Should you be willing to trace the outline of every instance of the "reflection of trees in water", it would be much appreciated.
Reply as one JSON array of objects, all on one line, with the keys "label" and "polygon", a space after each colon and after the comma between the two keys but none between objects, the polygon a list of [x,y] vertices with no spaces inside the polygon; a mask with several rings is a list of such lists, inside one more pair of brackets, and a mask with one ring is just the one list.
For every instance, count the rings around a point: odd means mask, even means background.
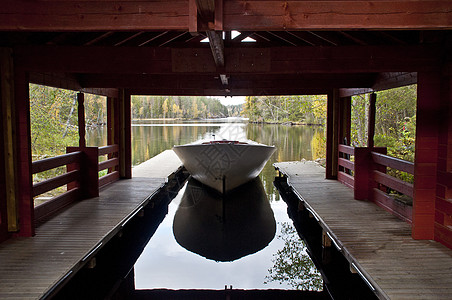
[{"label": "reflection of trees in water", "polygon": [[306,251],[306,247],[304,243],[299,237],[294,227],[287,222],[281,222],[281,233],[276,237],[284,241],[284,247],[276,252],[272,260],[275,265],[269,270],[269,275],[266,276],[266,283],[274,281],[283,282],[298,290],[323,291],[323,281],[321,275],[308,255]]},{"label": "reflection of trees in water", "polygon": [[312,159],[314,160],[320,158],[326,158],[326,140],[325,135],[323,131],[316,131],[313,136],[311,142],[311,147]]},{"label": "reflection of trees in water", "polygon": [[[324,128],[316,126],[289,126],[270,124],[250,124],[245,128],[248,139],[261,143],[269,145],[275,145],[278,149],[272,156],[262,171],[260,176],[267,194],[271,195],[275,194],[279,196],[279,194],[274,192],[273,179],[277,175],[272,164],[276,162],[287,161],[299,161],[303,159],[310,160],[316,159],[322,157],[322,153],[325,153],[326,145],[324,137]],[[270,201],[275,200],[270,197]],[[310,147],[314,144],[314,148]]]}]

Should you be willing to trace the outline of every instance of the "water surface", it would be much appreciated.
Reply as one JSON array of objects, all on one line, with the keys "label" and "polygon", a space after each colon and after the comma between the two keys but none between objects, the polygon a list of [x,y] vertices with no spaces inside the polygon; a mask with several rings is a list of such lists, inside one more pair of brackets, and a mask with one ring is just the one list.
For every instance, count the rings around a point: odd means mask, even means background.
[{"label": "water surface", "polygon": [[[222,289],[226,286],[241,289],[294,289],[317,290],[322,288],[320,276],[307,254],[304,244],[298,236],[287,214],[287,205],[282,201],[273,185],[273,180],[276,174],[272,164],[279,161],[312,160],[321,156],[324,149],[323,128],[319,127],[249,124],[240,119],[219,119],[185,122],[135,122],[132,127],[132,161],[135,166],[176,145],[196,142],[201,140],[224,139],[244,141],[249,140],[278,147],[276,151],[266,165],[258,180],[257,187],[251,187],[252,192],[242,191],[231,199],[217,199],[208,192],[197,189],[196,184],[184,184],[177,197],[169,204],[169,212],[153,236],[135,265],[135,284],[137,289],[167,288],[172,289]],[[102,144],[97,134],[90,134],[88,144]],[[242,200],[239,194],[246,195]],[[265,222],[266,226],[258,222]],[[232,250],[226,251],[229,246]]]}]

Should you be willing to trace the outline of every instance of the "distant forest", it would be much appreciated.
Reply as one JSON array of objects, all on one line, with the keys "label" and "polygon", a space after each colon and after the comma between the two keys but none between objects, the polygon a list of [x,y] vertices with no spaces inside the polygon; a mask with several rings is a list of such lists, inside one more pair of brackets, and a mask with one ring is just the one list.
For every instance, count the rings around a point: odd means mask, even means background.
[{"label": "distant forest", "polygon": [[[388,154],[409,161],[414,161],[416,118],[417,84],[403,87],[377,92],[375,139],[375,146],[388,147]],[[326,95],[306,96],[260,96],[246,97],[243,107],[242,115],[256,122],[279,123],[291,122],[295,123],[325,125],[326,119],[327,99]],[[352,97],[351,141],[346,143],[356,146],[366,146],[369,103],[369,94]]]},{"label": "distant forest", "polygon": [[[187,119],[239,116],[248,117],[250,121],[278,123],[290,122],[297,123],[325,125],[327,101],[325,94],[316,96],[260,96],[246,97],[244,105],[224,106],[217,98],[203,97],[157,96],[149,97],[132,96],[132,118],[137,119],[170,118]],[[30,111],[33,160],[64,153],[66,145],[76,145],[78,140],[77,127],[77,92],[30,84]],[[416,117],[416,107],[417,85],[412,85],[401,88],[377,92],[377,108],[375,138],[375,146],[387,146],[390,155],[410,161],[414,161],[414,148]],[[357,146],[365,146],[367,133],[368,109],[368,95],[352,96],[352,139],[347,143]],[[106,98],[85,93],[85,116],[87,128],[95,128],[106,124]]]},{"label": "distant forest", "polygon": [[182,119],[215,118],[235,116],[239,116],[243,105],[228,106],[222,105],[219,99],[200,96],[195,97],[179,96],[132,96],[132,119],[139,119],[172,118]]},{"label": "distant forest", "polygon": [[295,96],[252,96],[246,97],[243,107],[242,115],[249,118],[251,121],[258,122],[277,123],[292,122],[308,124],[324,125],[326,120],[326,115],[327,99],[326,95],[299,95]]}]

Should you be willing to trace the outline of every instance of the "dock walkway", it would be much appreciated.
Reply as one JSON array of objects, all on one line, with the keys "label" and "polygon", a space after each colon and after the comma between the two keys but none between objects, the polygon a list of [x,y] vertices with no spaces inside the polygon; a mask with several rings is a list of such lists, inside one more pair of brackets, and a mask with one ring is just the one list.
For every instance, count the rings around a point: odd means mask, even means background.
[{"label": "dock walkway", "polygon": [[0,244],[0,299],[37,299],[44,298],[52,292],[60,283],[69,278],[85,265],[96,252],[114,236],[129,219],[149,201],[152,196],[164,185],[168,178],[177,172],[183,166],[172,150],[167,150],[153,158],[133,168],[133,179],[120,180],[107,186],[100,192],[100,196],[75,203],[36,229],[36,236],[29,238],[14,238]]},{"label": "dock walkway", "polygon": [[452,299],[452,250],[434,241],[418,240],[413,240],[411,236],[411,225],[398,219],[371,202],[354,200],[352,190],[337,181],[325,179],[325,169],[313,162],[285,162],[274,164],[275,168],[288,177],[288,183],[306,207],[312,212],[323,228],[333,239],[337,246],[348,260],[369,283],[373,286],[378,297],[382,299]]}]

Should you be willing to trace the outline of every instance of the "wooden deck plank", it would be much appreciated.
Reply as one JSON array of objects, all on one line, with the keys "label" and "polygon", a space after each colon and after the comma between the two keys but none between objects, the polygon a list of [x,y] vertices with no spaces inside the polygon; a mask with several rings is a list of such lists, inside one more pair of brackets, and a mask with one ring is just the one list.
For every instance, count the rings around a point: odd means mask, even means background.
[{"label": "wooden deck plank", "polygon": [[288,181],[292,188],[305,205],[316,214],[322,227],[333,235],[342,247],[342,251],[347,259],[355,264],[366,278],[377,290],[380,298],[397,299],[452,299],[452,250],[434,241],[416,240],[411,239],[411,227],[408,223],[401,221],[373,203],[365,201],[354,200],[353,190],[333,180],[325,180],[325,169],[313,162],[286,162],[274,164],[276,168],[288,177]]},{"label": "wooden deck plank", "polygon": [[74,273],[83,266],[82,259],[101,242],[105,243],[118,231],[121,224],[155,192],[163,186],[168,177],[175,173],[182,165],[173,151],[168,150],[138,166],[133,169],[135,178],[118,181],[109,185],[100,192],[100,196],[75,203],[36,229],[36,236],[29,238],[18,238],[8,240],[0,245],[0,299],[39,299],[44,295],[70,271]]}]

